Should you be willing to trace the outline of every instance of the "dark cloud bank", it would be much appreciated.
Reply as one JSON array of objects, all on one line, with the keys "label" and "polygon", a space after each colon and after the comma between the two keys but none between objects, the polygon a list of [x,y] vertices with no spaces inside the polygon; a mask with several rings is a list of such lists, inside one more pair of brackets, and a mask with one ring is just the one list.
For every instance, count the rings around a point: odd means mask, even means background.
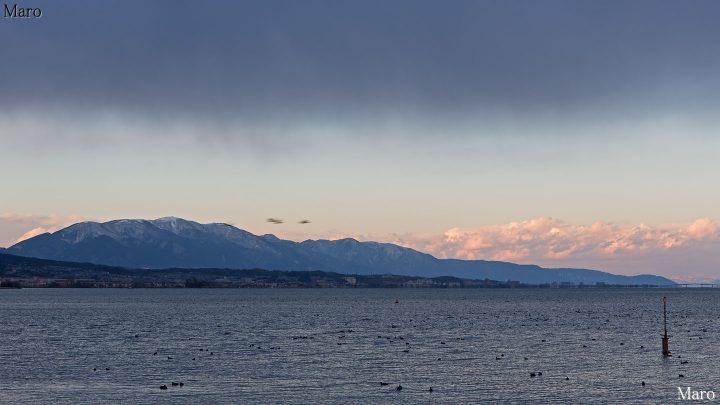
[{"label": "dark cloud bank", "polygon": [[510,1],[210,1],[63,1],[36,2],[43,10],[43,18],[32,21],[0,20],[3,51],[0,72],[4,80],[0,102],[4,108],[61,106],[81,109],[90,107],[134,112],[205,117],[229,116],[251,119],[313,115],[354,116],[408,114],[460,117],[480,112],[517,115],[568,112],[576,114],[640,114],[658,111],[703,111],[717,108],[720,25],[720,3],[713,1]]}]

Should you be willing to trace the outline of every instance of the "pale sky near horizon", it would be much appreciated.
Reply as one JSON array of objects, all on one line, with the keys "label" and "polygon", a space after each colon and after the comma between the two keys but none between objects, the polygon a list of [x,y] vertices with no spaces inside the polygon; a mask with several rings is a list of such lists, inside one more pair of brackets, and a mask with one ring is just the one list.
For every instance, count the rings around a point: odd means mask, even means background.
[{"label": "pale sky near horizon", "polygon": [[[483,258],[547,265],[597,268],[625,274],[653,273],[688,279],[720,279],[720,188],[716,186],[720,173],[720,96],[720,3],[709,1],[513,1],[302,1],[217,1],[209,8],[190,1],[121,2],[107,1],[38,2],[44,15],[35,21],[0,18],[0,77],[4,77],[0,93],[0,246],[8,246],[28,232],[53,230],[81,219],[152,218],[172,215],[204,222],[229,222],[255,233],[271,232],[294,239],[348,236],[400,243],[444,257]],[[265,223],[267,217],[282,217],[287,223],[276,226]]]}]

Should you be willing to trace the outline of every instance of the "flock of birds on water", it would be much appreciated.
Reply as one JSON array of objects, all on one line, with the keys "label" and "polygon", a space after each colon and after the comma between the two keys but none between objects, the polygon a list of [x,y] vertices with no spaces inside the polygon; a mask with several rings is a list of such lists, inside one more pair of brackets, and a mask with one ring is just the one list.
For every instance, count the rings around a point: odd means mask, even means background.
[{"label": "flock of birds on water", "polygon": [[[387,336],[377,335],[377,339],[383,339],[392,342],[404,342],[405,348],[403,352],[410,353],[411,344],[402,335],[392,336]],[[350,333],[354,333],[352,329],[338,331],[340,334],[337,339],[345,339]],[[529,371],[529,378],[542,377],[543,371]],[[187,385],[183,382],[172,381],[169,386],[181,388]],[[292,340],[314,339],[314,336],[300,336],[296,335],[291,337]],[[206,348],[200,348],[199,351],[208,353],[212,357],[215,353]],[[505,358],[505,354],[501,353],[495,356],[495,360],[500,361]],[[402,391],[403,387],[399,382],[397,385],[393,384],[395,391]],[[250,343],[249,348],[255,348],[262,350],[262,346]],[[159,386],[159,390],[168,390],[168,384],[163,384]],[[383,387],[391,385],[389,382],[381,381],[378,384]],[[426,391],[431,393],[435,391],[433,387],[429,386]],[[683,365],[688,364],[688,360],[681,360],[679,364]],[[457,337],[456,341],[462,341],[466,339],[462,337]],[[271,346],[270,350],[280,349],[280,347]],[[641,380],[640,385],[644,387],[647,383]],[[390,326],[393,330],[399,326],[392,324]],[[678,378],[684,378],[685,374],[678,374]],[[446,341],[441,341],[439,345],[446,345]],[[151,354],[156,357],[159,353],[156,351]],[[167,356],[167,360],[173,360],[173,356]],[[564,380],[569,381],[571,377],[565,376]],[[528,361],[529,357],[523,357],[523,361]],[[395,300],[394,304],[399,304],[400,300]],[[546,339],[542,339],[541,342],[546,344]],[[134,337],[139,338],[140,334],[135,334]],[[438,357],[436,361],[441,361],[442,357]],[[92,371],[99,371],[96,366]],[[707,329],[702,329],[701,332],[707,332]],[[231,332],[225,332],[224,335],[229,335]],[[587,349],[587,345],[583,344],[582,347]],[[702,336],[697,336],[698,339],[702,340]],[[639,348],[643,349],[645,348],[642,344]],[[195,356],[191,360],[193,361],[197,360]],[[109,366],[104,369],[109,372]],[[596,341],[596,338],[591,338],[592,341]],[[337,345],[342,345],[342,342],[338,342]],[[624,342],[618,343],[623,346]],[[683,357],[677,356],[678,360]],[[688,329],[687,332],[692,332]],[[187,339],[192,341],[192,338]]]}]

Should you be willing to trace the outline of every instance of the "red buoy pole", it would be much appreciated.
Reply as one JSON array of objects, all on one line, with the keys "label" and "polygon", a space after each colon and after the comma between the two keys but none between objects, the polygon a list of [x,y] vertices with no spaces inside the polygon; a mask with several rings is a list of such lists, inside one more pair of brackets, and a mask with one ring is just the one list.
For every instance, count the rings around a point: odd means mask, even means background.
[{"label": "red buoy pole", "polygon": [[669,338],[667,332],[667,326],[666,301],[666,297],[663,297],[663,304],[664,326],[664,334],[662,338],[662,352],[663,356],[670,356],[669,345]]}]

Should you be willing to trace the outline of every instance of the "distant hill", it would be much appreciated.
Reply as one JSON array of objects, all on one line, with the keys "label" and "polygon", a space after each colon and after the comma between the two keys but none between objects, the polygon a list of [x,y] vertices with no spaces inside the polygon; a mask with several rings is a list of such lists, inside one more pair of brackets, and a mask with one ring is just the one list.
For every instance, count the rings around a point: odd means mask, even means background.
[{"label": "distant hill", "polygon": [[[424,277],[401,275],[355,275],[318,271],[271,271],[260,269],[172,268],[164,269],[133,269],[85,263],[76,263],[33,258],[4,254],[0,253],[0,288],[46,287],[57,288],[262,288],[461,288],[523,288],[537,286],[549,288],[579,288],[584,286],[569,283],[535,284],[525,284],[514,281],[504,282],[493,280],[475,280],[446,276],[428,278]],[[625,285],[607,285],[607,287],[622,287]],[[589,289],[598,285],[584,285]]]},{"label": "distant hill", "polygon": [[532,265],[522,265],[496,261],[439,259],[427,254],[392,244],[372,242],[360,242],[353,239],[292,241],[279,239],[273,235],[259,236],[223,223],[203,224],[178,218],[169,217],[155,220],[116,220],[103,223],[91,222],[78,223],[53,233],[45,233],[19,243],[7,249],[6,253],[23,256],[73,262],[82,262],[131,268],[196,268],[259,269],[293,271],[326,271],[347,274],[390,274],[427,277],[449,276],[470,279],[512,280],[528,284],[559,283],[566,282],[592,284],[599,283],[625,285],[629,284],[670,285],[675,283],[663,277],[651,275],[625,276],[587,269],[548,269]]}]

